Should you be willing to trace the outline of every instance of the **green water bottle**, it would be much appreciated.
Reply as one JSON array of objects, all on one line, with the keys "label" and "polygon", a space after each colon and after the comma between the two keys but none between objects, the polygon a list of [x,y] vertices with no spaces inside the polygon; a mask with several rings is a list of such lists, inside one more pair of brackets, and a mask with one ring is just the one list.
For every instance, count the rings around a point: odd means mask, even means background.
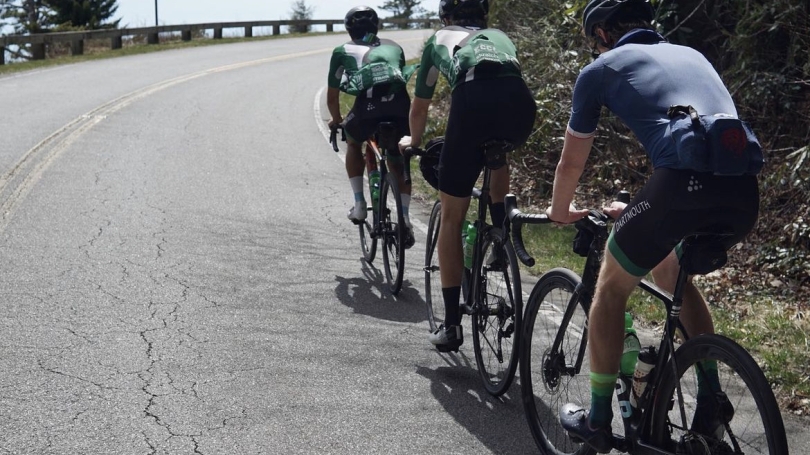
[{"label": "green water bottle", "polygon": [[640,349],[640,342],[635,329],[633,327],[633,319],[631,314],[626,312],[625,315],[625,333],[623,354],[621,356],[620,371],[622,375],[633,376]]},{"label": "green water bottle", "polygon": [[463,251],[464,255],[464,266],[469,269],[472,268],[473,256],[477,234],[477,230],[475,225],[465,220],[465,224],[462,231],[467,233],[464,239]]},{"label": "green water bottle", "polygon": [[371,194],[372,202],[373,209],[376,210],[377,208],[380,195],[380,172],[377,170],[372,170],[369,175],[369,185]]}]

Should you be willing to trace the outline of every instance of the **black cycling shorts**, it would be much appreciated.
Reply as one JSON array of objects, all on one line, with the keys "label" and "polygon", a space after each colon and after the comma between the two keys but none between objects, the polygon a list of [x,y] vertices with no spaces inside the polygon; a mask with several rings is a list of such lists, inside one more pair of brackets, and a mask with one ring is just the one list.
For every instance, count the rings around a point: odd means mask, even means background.
[{"label": "black cycling shorts", "polygon": [[657,265],[688,235],[700,232],[716,232],[720,229],[734,233],[723,242],[726,249],[741,241],[752,229],[758,217],[759,197],[757,178],[753,176],[716,176],[711,173],[700,173],[689,170],[662,169],[656,169],[648,182],[625,209],[615,223],[608,241],[608,247],[613,255],[626,271],[635,276],[644,276]]},{"label": "black cycling shorts", "polygon": [[353,107],[345,119],[344,126],[347,136],[356,142],[361,143],[373,136],[380,122],[393,122],[397,127],[397,134],[399,138],[410,134],[409,125],[410,98],[407,90],[403,89],[389,95],[367,97],[363,95],[356,97]]},{"label": "black cycling shorts", "polygon": [[454,89],[451,100],[451,107],[445,134],[445,140],[439,163],[439,189],[447,194],[458,197],[469,197],[484,165],[484,156],[480,148],[483,143],[492,140],[508,140],[518,148],[524,144],[533,129],[536,113],[536,104],[530,91],[523,80],[517,77],[504,77],[499,78],[476,80],[463,83]]}]

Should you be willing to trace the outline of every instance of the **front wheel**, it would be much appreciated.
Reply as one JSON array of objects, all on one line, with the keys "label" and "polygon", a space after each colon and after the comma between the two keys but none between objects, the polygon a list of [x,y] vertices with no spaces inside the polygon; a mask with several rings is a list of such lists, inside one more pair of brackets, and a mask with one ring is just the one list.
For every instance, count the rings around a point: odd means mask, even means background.
[{"label": "front wheel", "polygon": [[[744,348],[728,338],[718,335],[700,335],[689,340],[678,348],[674,356],[677,372],[673,370],[671,361],[663,373],[652,409],[651,442],[657,446],[679,453],[704,455],[715,454],[789,454],[783,420],[769,383],[756,362]],[[705,378],[715,374],[719,377],[721,392],[712,390]]]},{"label": "front wheel", "polygon": [[429,326],[431,333],[436,331],[438,327],[444,320],[445,314],[440,275],[440,269],[437,246],[438,244],[438,235],[441,222],[441,201],[436,201],[433,207],[430,217],[428,225],[425,256],[425,296]]},{"label": "front wheel", "polygon": [[508,390],[514,378],[518,361],[519,339],[523,309],[519,269],[515,253],[510,242],[503,239],[500,230],[493,229],[488,231],[484,240],[482,250],[485,258],[482,265],[474,304],[476,309],[472,316],[473,321],[472,326],[476,362],[486,390],[493,396],[500,396]]},{"label": "front wheel", "polygon": [[404,244],[404,219],[399,185],[396,176],[392,173],[387,173],[382,185],[379,204],[381,217],[380,221],[383,245],[383,256],[385,273],[390,292],[396,296],[401,289],[403,279],[405,251]]},{"label": "front wheel", "polygon": [[595,453],[586,445],[572,441],[560,424],[559,413],[561,406],[572,401],[588,409],[590,402],[590,371],[585,350],[587,342],[587,309],[576,290],[581,281],[577,274],[567,269],[557,268],[545,273],[534,286],[527,302],[521,338],[520,357],[521,392],[526,418],[536,444],[543,453],[584,455]]}]

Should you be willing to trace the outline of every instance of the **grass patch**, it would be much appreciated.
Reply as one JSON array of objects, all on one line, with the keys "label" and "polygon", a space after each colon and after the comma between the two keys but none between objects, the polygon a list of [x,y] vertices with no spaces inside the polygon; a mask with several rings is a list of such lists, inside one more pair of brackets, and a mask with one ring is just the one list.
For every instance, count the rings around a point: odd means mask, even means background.
[{"label": "grass patch", "polygon": [[215,45],[272,40],[285,38],[322,35],[327,34],[326,32],[317,32],[313,33],[255,36],[251,38],[239,37],[216,39],[205,37],[196,37],[190,41],[181,41],[179,34],[168,37],[162,37],[159,45],[147,44],[137,37],[125,42],[121,49],[113,50],[109,48],[109,40],[88,40],[84,55],[72,56],[63,52],[58,55],[43,60],[14,62],[0,65],[0,75],[45,68],[54,66],[149,53],[177,49],[182,49]]}]

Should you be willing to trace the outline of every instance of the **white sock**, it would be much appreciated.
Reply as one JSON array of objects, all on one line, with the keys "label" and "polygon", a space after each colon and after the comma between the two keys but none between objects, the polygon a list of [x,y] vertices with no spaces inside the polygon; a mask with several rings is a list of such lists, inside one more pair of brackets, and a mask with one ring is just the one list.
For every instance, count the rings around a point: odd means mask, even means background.
[{"label": "white sock", "polygon": [[353,177],[349,179],[350,183],[354,196],[355,202],[362,201],[364,200],[363,192],[364,186],[364,180],[362,174],[361,176]]}]

